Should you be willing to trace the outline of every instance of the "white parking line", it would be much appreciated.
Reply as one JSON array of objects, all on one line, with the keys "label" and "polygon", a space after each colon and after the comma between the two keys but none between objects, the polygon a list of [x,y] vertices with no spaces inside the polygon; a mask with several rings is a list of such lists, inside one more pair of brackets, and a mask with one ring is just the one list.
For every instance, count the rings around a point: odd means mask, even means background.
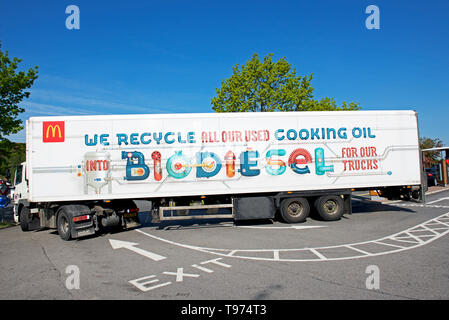
[{"label": "white parking line", "polygon": [[395,245],[392,244],[379,241],[373,241],[373,243],[380,244],[380,245],[384,245],[398,248],[403,249],[407,247]]},{"label": "white parking line", "polygon": [[317,250],[313,248],[309,248],[310,251],[317,256],[322,260],[328,260],[325,256],[317,251]]},{"label": "white parking line", "polygon": [[302,230],[318,228],[323,228],[327,226],[295,226],[293,225],[291,226],[278,227],[274,226],[275,227],[267,226],[236,226],[239,228],[261,229],[265,229],[269,230],[272,229],[289,230],[294,229],[298,230]]},{"label": "white parking line", "polygon": [[427,202],[427,204],[431,204],[441,201],[445,200],[449,200],[449,197],[443,197],[445,198],[441,198],[430,202]]},{"label": "white parking line", "polygon": [[[303,262],[310,261],[324,261],[347,260],[390,254],[412,249],[425,245],[449,233],[449,225],[443,222],[449,219],[449,212],[407,229],[386,237],[374,240],[348,244],[310,248],[286,249],[234,249],[212,248],[188,245],[161,238],[138,229],[135,231],[152,238],[174,245],[203,252],[226,257],[252,260],[275,261]],[[334,250],[337,252],[341,249],[346,249],[357,254],[343,255],[331,257],[327,257],[323,250]],[[304,258],[282,258],[282,254],[299,254],[300,256],[307,252],[312,253],[314,257]],[[354,246],[368,246],[375,245],[383,249],[377,252],[373,252],[366,248],[363,250]],[[410,243],[411,245],[405,247],[386,243],[388,240],[397,242]],[[266,252],[273,252],[272,258],[266,258]],[[260,257],[256,256],[258,252],[262,255]],[[422,234],[423,231],[428,234]]]},{"label": "white parking line", "polygon": [[439,205],[431,204],[429,203],[425,204],[407,203],[398,203],[397,206],[404,207],[413,207],[430,208],[449,208],[449,206]]},{"label": "white parking line", "polygon": [[350,245],[344,245],[342,246],[352,250],[356,251],[363,254],[364,255],[368,256],[369,254],[370,256],[370,253],[357,248]]}]

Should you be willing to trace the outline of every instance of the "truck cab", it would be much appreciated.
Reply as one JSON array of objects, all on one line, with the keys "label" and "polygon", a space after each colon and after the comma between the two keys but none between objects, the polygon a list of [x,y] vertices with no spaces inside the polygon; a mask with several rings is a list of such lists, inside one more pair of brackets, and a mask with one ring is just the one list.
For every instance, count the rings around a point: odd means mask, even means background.
[{"label": "truck cab", "polygon": [[77,202],[34,202],[30,200],[29,185],[29,177],[26,168],[28,163],[24,162],[16,168],[13,186],[11,189],[11,196],[13,203],[13,213],[14,221],[20,225],[23,231],[29,231],[41,228],[53,228],[57,229],[59,234],[62,239],[67,240],[93,234],[101,228],[114,228],[118,230],[122,228],[129,228],[140,224],[138,218],[138,209],[133,201],[127,200],[109,200]]}]

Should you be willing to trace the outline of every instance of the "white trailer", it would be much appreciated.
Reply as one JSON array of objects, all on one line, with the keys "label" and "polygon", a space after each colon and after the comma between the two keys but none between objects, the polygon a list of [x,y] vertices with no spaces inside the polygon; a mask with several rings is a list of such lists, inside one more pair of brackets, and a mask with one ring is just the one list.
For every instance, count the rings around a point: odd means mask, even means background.
[{"label": "white trailer", "polygon": [[351,190],[378,190],[383,196],[422,199],[422,165],[418,142],[417,114],[413,111],[339,111],[335,112],[287,112],[120,115],[54,117],[33,117],[26,121],[26,162],[17,172],[15,180],[15,216],[24,230],[40,227],[57,228],[63,240],[91,234],[103,227],[125,227],[136,221],[138,211],[132,199],[152,199],[154,221],[198,217],[231,217],[236,220],[274,218],[279,208],[281,218],[291,223],[305,221],[313,207],[323,220],[337,220],[345,213],[350,213]]}]

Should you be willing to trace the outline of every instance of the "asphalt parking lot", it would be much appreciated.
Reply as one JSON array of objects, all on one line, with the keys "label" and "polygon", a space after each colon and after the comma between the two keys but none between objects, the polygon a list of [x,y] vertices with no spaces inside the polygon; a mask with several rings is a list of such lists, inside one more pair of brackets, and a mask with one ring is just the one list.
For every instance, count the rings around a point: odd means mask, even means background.
[{"label": "asphalt parking lot", "polygon": [[62,241],[54,230],[42,230],[23,233],[18,226],[0,229],[0,300],[29,299],[90,299],[153,300],[162,299],[185,300],[253,300],[271,299],[277,300],[328,299],[449,299],[449,246],[447,245],[449,229],[449,190],[428,195],[426,204],[407,202],[369,202],[362,196],[353,197],[353,213],[336,222],[324,222],[310,217],[305,223],[292,225],[270,220],[236,224],[228,220],[177,222],[154,225],[143,216],[149,207],[149,202],[139,201],[143,223],[141,227],[114,234],[108,233],[93,237],[70,241]]}]

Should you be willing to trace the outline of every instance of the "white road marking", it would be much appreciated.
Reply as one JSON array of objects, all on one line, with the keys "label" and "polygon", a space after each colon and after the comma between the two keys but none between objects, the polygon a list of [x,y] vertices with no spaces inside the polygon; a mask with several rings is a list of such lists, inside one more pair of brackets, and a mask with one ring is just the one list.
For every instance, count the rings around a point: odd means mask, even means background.
[{"label": "white road marking", "polygon": [[359,249],[350,245],[345,245],[342,247],[345,247],[352,250],[356,251],[363,254],[364,255],[369,256],[370,254],[369,252]]},{"label": "white road marking", "polygon": [[214,271],[210,269],[200,266],[196,264],[193,264],[192,267],[194,267],[205,272],[209,273],[213,273]]},{"label": "white road marking", "polygon": [[445,198],[441,198],[430,202],[427,202],[427,204],[431,204],[441,201],[445,200],[449,200],[449,197],[443,197]]},{"label": "white road marking", "polygon": [[231,251],[228,255],[229,256],[231,256],[237,252],[237,250],[233,250],[235,251]]},{"label": "white road marking", "polygon": [[144,280],[155,278],[155,275],[149,275],[151,276],[146,276],[141,278],[129,281],[127,281],[142,291],[145,292],[156,289],[161,287],[166,286],[171,284],[171,282],[167,282],[160,284],[148,287],[146,285],[160,281],[157,279],[146,281]]},{"label": "white road marking", "polygon": [[449,208],[449,206],[438,205],[428,204],[422,204],[404,203],[398,203],[397,206],[404,207],[414,207],[431,208]]},{"label": "white road marking", "polygon": [[211,263],[224,267],[229,268],[233,267],[231,265],[224,263],[218,260],[222,260],[222,258],[215,258],[217,259],[213,259],[199,263],[202,264],[202,265]]},{"label": "white road marking", "polygon": [[168,275],[172,275],[176,276],[176,282],[182,282],[185,275],[187,277],[192,277],[197,278],[201,275],[197,274],[194,274],[184,273],[183,268],[177,268],[177,272],[164,272],[162,273]]},{"label": "white road marking", "polygon": [[260,226],[237,226],[238,228],[242,228],[261,229],[268,229],[268,230],[272,229],[291,230],[291,229],[302,230],[318,228],[323,228],[327,226],[299,226],[291,225],[293,226],[278,227]]},{"label": "white road marking", "polygon": [[407,247],[392,244],[379,241],[373,241],[373,243],[382,245],[394,247],[402,249],[406,248]]},{"label": "white road marking", "polygon": [[429,192],[426,192],[426,195],[430,195],[446,191],[448,191],[449,189],[445,188],[443,189],[437,190]]},{"label": "white road marking", "polygon": [[411,243],[413,244],[417,244],[420,242],[416,240],[409,241],[411,240],[409,239],[414,239],[409,236],[403,237],[396,236],[393,240],[401,242]]},{"label": "white road marking", "polygon": [[430,228],[425,226],[426,225],[421,226],[428,231],[436,235],[439,235],[439,233],[435,231]]},{"label": "white road marking", "polygon": [[155,261],[159,261],[165,259],[166,259],[166,257],[138,248],[134,247],[138,245],[138,243],[136,243],[124,241],[109,239],[111,246],[114,250],[122,248],[124,248],[146,257]]},{"label": "white road marking", "polygon": [[[302,262],[311,261],[325,261],[346,260],[377,256],[395,253],[420,247],[440,238],[449,233],[449,225],[443,222],[449,219],[449,212],[415,226],[386,237],[374,240],[348,244],[310,248],[286,249],[233,249],[211,248],[182,244],[153,235],[138,229],[135,231],[152,238],[174,245],[198,251],[226,257],[253,260],[276,261]],[[319,250],[325,250],[340,249],[342,248],[349,249],[359,255],[339,256],[330,258],[319,252]],[[309,258],[287,259],[281,257],[283,253],[297,253],[312,252],[316,258]],[[372,252],[368,249],[363,250],[355,247],[359,245],[368,245],[375,244],[386,247],[382,252]],[[390,240],[400,242],[412,244],[404,247],[384,242]],[[259,257],[253,255],[259,253],[273,252],[273,258]],[[433,234],[422,234],[423,231],[431,232]],[[245,255],[245,252],[252,253],[252,256]],[[442,233],[434,231],[439,229]]]},{"label": "white road marking", "polygon": [[310,251],[314,254],[320,258],[320,260],[328,260],[325,256],[320,253],[315,249],[313,248],[309,248]]}]

